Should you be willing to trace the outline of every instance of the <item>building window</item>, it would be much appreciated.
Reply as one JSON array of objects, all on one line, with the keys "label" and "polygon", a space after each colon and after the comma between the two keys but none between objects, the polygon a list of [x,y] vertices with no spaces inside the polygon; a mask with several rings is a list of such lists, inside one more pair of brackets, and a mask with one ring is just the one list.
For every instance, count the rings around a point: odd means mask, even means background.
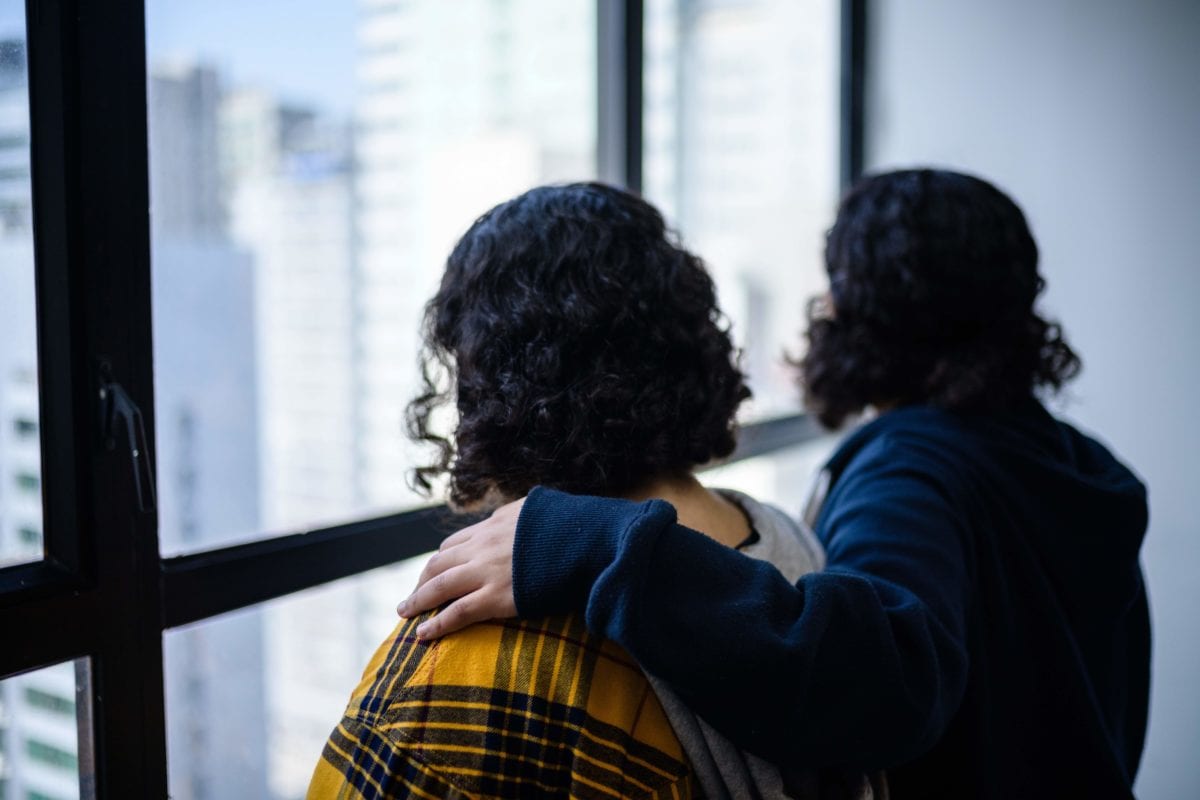
[{"label": "building window", "polygon": [[67,698],[28,686],[25,690],[25,699],[29,706],[60,714],[75,716],[75,703],[73,698]]},{"label": "building window", "polygon": [[78,767],[78,759],[75,754],[67,750],[35,740],[31,739],[26,742],[26,750],[31,759],[50,766],[76,771]]}]

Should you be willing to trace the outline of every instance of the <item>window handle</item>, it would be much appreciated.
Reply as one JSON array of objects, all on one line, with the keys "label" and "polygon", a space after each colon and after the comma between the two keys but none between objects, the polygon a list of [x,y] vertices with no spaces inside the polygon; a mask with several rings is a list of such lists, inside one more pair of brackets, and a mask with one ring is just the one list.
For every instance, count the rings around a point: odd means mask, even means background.
[{"label": "window handle", "polygon": [[139,512],[148,512],[156,509],[156,494],[154,472],[149,456],[149,449],[142,412],[119,383],[112,379],[107,364],[101,367],[101,381],[99,396],[104,446],[109,450],[115,450],[118,443],[118,420],[123,421],[137,495]]}]

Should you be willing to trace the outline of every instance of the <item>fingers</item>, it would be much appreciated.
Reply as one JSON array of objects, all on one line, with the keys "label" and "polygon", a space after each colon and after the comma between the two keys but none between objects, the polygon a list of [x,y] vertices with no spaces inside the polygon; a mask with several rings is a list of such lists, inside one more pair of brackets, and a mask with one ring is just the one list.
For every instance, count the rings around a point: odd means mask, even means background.
[{"label": "fingers", "polygon": [[[423,624],[417,634],[423,638],[435,638],[474,622],[499,617],[512,617],[516,612],[512,584],[512,550],[516,524],[524,499],[500,507],[488,518],[448,537],[437,552],[426,562],[413,593],[397,606],[397,614],[406,619],[449,603],[437,616]],[[426,629],[435,619],[439,622]]]},{"label": "fingers", "polygon": [[418,589],[435,577],[452,568],[468,562],[470,558],[469,548],[460,546],[440,550],[432,555],[425,564],[419,577],[416,588]]},{"label": "fingers", "polygon": [[481,621],[489,618],[480,614],[481,605],[479,596],[481,592],[476,591],[469,595],[461,598],[448,606],[436,615],[418,626],[416,630],[417,637],[423,640],[435,639],[461,629],[474,622]]},{"label": "fingers", "polygon": [[479,589],[483,584],[478,570],[469,565],[457,565],[441,571],[422,581],[411,595],[397,607],[397,613],[402,617],[407,619],[439,606],[453,599],[462,597]]},{"label": "fingers", "polygon": [[507,597],[502,593],[483,588],[463,597],[448,606],[435,616],[418,626],[416,630],[417,637],[424,640],[436,639],[478,622],[515,615],[515,607],[511,601],[511,593]]}]

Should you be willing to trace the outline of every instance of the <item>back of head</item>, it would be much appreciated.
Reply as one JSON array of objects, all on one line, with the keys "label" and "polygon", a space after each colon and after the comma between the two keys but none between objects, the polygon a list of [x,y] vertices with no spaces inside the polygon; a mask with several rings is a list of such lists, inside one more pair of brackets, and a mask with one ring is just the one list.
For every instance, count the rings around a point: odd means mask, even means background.
[{"label": "back of head", "polygon": [[[425,392],[409,406],[410,435],[439,447],[437,461],[416,471],[417,484],[428,492],[437,476],[449,474],[451,502],[464,508],[521,496],[537,484],[585,494],[621,494],[660,476],[680,473],[733,451],[733,413],[749,394],[716,302],[714,287],[700,259],[672,242],[660,213],[637,196],[599,183],[536,188],[485,213],[463,236],[449,257],[440,289],[426,307],[424,360]],[[459,421],[452,437],[433,432],[431,419],[436,408],[454,399]]]},{"label": "back of head", "polygon": [[808,407],[831,427],[870,404],[924,403],[954,410],[984,410],[1012,406],[1043,385],[1057,389],[1079,371],[1079,360],[1064,341],[1059,327],[1036,314],[1033,304],[1045,285],[1038,271],[1038,250],[1021,211],[1007,195],[979,178],[942,170],[920,169],[885,173],[865,178],[845,195],[827,242],[826,263],[831,289],[828,304],[815,303],[810,310],[809,349],[801,365]]}]

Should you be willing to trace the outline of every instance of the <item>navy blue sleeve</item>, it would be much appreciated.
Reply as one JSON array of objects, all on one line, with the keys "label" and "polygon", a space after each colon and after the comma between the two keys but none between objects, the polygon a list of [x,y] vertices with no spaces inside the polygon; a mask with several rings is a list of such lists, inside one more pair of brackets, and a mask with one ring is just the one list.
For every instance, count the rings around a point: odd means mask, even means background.
[{"label": "navy blue sleeve", "polygon": [[939,739],[960,702],[966,681],[965,616],[970,591],[963,521],[939,477],[942,468],[921,451],[878,440],[861,451],[834,486],[819,525],[828,555],[826,570],[789,583],[772,565],[747,557],[677,523],[673,507],[661,501],[636,503],[574,496],[543,489],[531,493],[520,515],[514,554],[514,593],[522,616],[584,608],[588,628],[621,644],[650,672],[668,681],[695,711],[740,746],[779,762],[797,765],[844,765],[875,768],[903,763],[926,751]]}]

